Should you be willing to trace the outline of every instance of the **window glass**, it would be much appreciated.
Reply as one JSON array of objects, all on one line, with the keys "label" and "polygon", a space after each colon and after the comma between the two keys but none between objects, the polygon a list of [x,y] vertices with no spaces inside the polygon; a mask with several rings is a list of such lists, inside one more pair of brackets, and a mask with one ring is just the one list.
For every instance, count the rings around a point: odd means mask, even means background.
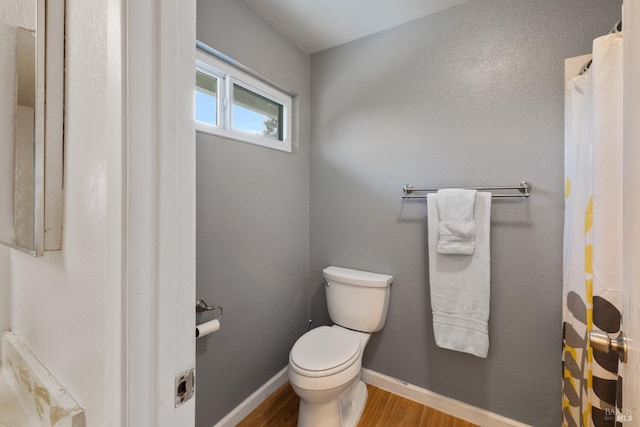
[{"label": "window glass", "polygon": [[237,130],[281,141],[283,140],[283,105],[256,93],[238,84],[233,84],[233,113],[232,111],[233,122],[232,127]]},{"label": "window glass", "polygon": [[218,125],[218,79],[215,77],[204,73],[200,71],[196,71],[196,81],[195,106],[196,120],[216,126]]}]

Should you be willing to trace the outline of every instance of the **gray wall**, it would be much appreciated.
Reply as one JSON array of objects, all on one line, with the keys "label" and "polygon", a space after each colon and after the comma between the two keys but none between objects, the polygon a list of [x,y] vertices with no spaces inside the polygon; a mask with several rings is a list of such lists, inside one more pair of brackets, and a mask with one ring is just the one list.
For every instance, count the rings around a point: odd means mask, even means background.
[{"label": "gray wall", "polygon": [[[590,52],[592,38],[608,32],[620,17],[621,1],[575,0],[512,1],[508,0],[476,0],[373,36],[311,55],[311,251],[310,274],[313,321],[329,324],[320,279],[321,268],[332,264],[395,275],[386,327],[372,337],[365,354],[363,366],[436,392],[536,426],[559,424],[561,397],[561,303],[563,196],[563,59]],[[489,356],[484,359],[435,347],[432,329],[426,251],[426,206],[424,201],[401,201],[401,187],[408,182],[418,186],[460,186],[516,184],[525,179],[534,185],[531,200],[494,201],[491,225],[492,270]]]},{"label": "gray wall", "polygon": [[[196,426],[212,426],[287,364],[289,350],[297,338],[306,330],[308,305],[309,219],[309,57],[238,0],[198,0],[197,38],[240,62],[295,95],[298,121],[294,126],[295,146],[291,154],[204,134],[197,133],[197,296],[212,304],[224,306],[221,331],[197,341],[197,380]],[[198,321],[209,320],[210,315],[196,317]]]}]

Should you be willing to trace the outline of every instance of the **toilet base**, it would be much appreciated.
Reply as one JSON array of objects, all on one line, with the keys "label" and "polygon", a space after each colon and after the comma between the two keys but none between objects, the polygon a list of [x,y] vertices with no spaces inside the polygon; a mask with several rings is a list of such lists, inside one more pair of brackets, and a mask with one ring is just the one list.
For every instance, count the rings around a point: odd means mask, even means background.
[{"label": "toilet base", "polygon": [[298,427],[355,427],[360,419],[364,410],[368,394],[366,386],[359,378],[349,388],[340,399],[336,399],[326,402],[311,402],[301,399],[299,408]]},{"label": "toilet base", "polygon": [[358,423],[364,411],[368,395],[368,391],[365,383],[359,380],[354,383],[352,392],[348,394],[349,398],[344,398],[340,400],[341,407],[342,427],[355,427]]}]

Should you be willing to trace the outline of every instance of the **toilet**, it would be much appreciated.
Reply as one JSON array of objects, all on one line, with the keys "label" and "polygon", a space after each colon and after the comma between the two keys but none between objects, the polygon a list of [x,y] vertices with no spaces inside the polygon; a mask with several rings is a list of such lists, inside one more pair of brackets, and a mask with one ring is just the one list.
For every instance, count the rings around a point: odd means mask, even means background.
[{"label": "toilet", "polygon": [[311,330],[299,338],[290,351],[288,369],[288,376],[293,389],[300,399],[298,427],[351,427],[357,424],[363,412],[367,397],[367,388],[360,378],[363,354],[371,333],[381,330],[385,323],[388,309],[390,288],[394,277],[387,275],[331,266],[323,269],[323,275],[329,315],[335,324],[331,326],[321,326]]}]

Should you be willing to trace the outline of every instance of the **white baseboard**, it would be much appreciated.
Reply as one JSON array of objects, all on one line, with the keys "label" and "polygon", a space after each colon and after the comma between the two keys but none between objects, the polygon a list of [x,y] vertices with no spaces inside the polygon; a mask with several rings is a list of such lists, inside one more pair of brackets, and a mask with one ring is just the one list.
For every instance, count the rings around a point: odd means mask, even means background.
[{"label": "white baseboard", "polygon": [[[361,377],[364,382],[445,413],[481,426],[500,427],[531,427],[528,425],[520,422],[433,392],[363,367]],[[287,367],[286,366],[240,404],[213,427],[233,427],[239,423],[281,386],[288,381]]]},{"label": "white baseboard", "polygon": [[530,427],[528,425],[471,405],[446,397],[425,389],[365,368],[362,368],[362,380],[367,383],[395,394],[456,417],[481,426],[502,427]]},{"label": "white baseboard", "polygon": [[231,427],[235,426],[247,416],[281,386],[288,381],[287,370],[286,366],[257,390],[243,401],[234,409],[222,419],[213,426],[215,427]]}]

